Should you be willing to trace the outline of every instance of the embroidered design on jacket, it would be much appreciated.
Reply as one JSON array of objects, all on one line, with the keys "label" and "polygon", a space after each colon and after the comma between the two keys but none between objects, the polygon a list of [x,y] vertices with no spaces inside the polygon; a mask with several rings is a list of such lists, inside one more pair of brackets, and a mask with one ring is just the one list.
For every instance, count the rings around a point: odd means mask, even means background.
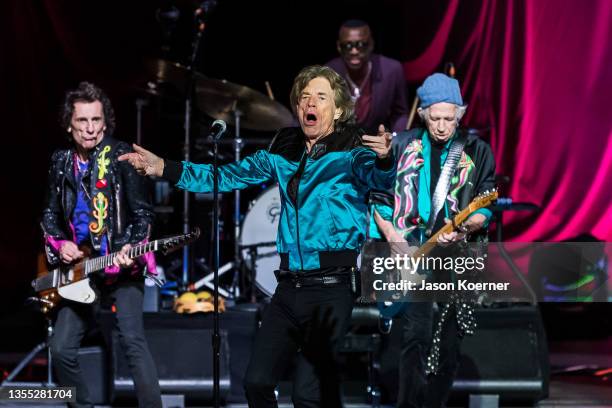
[{"label": "embroidered design on jacket", "polygon": [[104,226],[104,222],[108,214],[107,207],[108,209],[108,200],[102,193],[98,192],[96,196],[92,199],[93,203],[93,209],[92,214],[96,221],[92,221],[89,225],[89,229],[92,233],[99,234],[103,230]]}]

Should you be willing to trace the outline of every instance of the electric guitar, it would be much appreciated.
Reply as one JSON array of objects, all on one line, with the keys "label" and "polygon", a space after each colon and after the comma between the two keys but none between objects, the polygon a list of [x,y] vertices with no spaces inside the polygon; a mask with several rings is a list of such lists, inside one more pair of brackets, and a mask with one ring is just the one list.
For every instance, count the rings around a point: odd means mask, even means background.
[{"label": "electric guitar", "polygon": [[[115,252],[99,257],[82,260],[75,264],[62,265],[52,270],[43,273],[32,282],[32,286],[37,293],[42,306],[43,314],[51,311],[59,302],[62,298],[81,303],[90,304],[96,300],[97,296],[90,284],[89,276],[94,273],[113,265],[113,260],[120,252]],[[150,252],[162,251],[165,255],[196,240],[200,234],[199,228],[195,228],[191,233],[161,239],[133,246],[127,254],[131,260]]]},{"label": "electric guitar", "polygon": [[[438,237],[442,234],[446,234],[451,232],[464,222],[474,211],[488,206],[497,199],[499,193],[495,190],[490,191],[486,191],[476,197],[469,203],[467,207],[454,216],[451,222],[444,225],[426,241],[419,246],[410,256],[415,259],[419,257],[425,256],[438,245]],[[405,308],[408,302],[387,302],[377,302],[381,318],[391,319]]]}]

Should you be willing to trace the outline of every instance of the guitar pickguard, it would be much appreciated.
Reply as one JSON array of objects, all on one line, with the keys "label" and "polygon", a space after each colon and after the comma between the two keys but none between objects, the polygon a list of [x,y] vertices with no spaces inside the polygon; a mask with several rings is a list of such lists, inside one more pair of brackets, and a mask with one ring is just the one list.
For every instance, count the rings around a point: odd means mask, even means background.
[{"label": "guitar pickguard", "polygon": [[66,299],[72,300],[77,302],[89,304],[93,303],[96,299],[96,293],[92,288],[90,284],[89,278],[85,278],[74,283],[59,287],[58,292],[60,296]]}]

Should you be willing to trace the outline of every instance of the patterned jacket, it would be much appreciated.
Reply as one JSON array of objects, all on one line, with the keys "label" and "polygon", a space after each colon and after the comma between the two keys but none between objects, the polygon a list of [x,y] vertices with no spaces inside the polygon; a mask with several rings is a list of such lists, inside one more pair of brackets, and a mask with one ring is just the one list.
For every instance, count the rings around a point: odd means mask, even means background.
[{"label": "patterned jacket", "polygon": [[[154,217],[148,197],[144,178],[138,175],[134,169],[126,162],[118,162],[117,157],[132,150],[127,143],[105,137],[99,145],[90,152],[89,161],[91,165],[81,180],[90,204],[91,211],[89,228],[91,244],[95,250],[99,251],[102,237],[106,235],[110,252],[119,251],[124,244],[136,244],[148,239]],[[48,176],[47,191],[41,225],[45,236],[46,252],[49,263],[54,264],[59,263],[58,250],[63,240],[75,241],[74,227],[72,223],[72,216],[77,200],[75,149],[56,150],[52,156]]]}]

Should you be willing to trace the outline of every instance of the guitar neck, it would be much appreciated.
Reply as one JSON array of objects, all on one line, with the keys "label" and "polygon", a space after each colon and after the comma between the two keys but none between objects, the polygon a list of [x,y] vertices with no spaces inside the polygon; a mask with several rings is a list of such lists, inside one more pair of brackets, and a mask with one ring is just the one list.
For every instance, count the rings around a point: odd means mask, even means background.
[{"label": "guitar neck", "polygon": [[[117,251],[107,255],[84,261],[85,273],[88,274],[101,270],[113,265],[113,259],[121,252]],[[131,260],[147,253],[157,251],[159,246],[159,239],[151,242],[137,245],[129,249],[127,255]]]},{"label": "guitar neck", "polygon": [[447,223],[442,227],[435,233],[423,244],[417,249],[413,255],[413,257],[426,256],[429,252],[435,248],[438,242],[438,237],[442,234],[447,234],[453,231],[455,227],[459,225],[466,220],[471,213],[481,207],[470,203],[470,205],[463,210],[458,213],[453,219],[453,223]]}]

